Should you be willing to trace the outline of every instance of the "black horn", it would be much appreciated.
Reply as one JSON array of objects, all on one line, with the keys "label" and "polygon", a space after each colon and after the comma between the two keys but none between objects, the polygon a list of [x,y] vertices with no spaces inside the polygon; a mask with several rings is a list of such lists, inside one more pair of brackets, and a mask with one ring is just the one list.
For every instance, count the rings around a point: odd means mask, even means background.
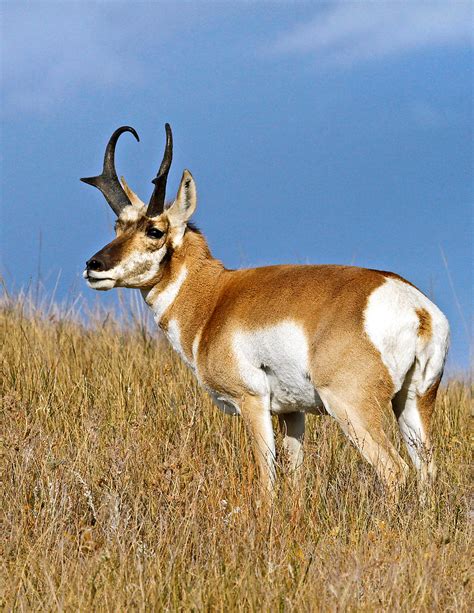
[{"label": "black horn", "polygon": [[166,122],[165,126],[166,136],[166,145],[162,161],[156,177],[152,182],[154,183],[155,187],[147,209],[147,217],[154,217],[162,213],[164,209],[167,179],[172,160],[173,146],[173,142],[172,133],[170,125]]},{"label": "black horn", "polygon": [[122,126],[115,130],[110,139],[107,145],[104,157],[104,161],[102,174],[95,177],[81,178],[80,180],[99,189],[117,216],[119,216],[123,208],[131,204],[131,203],[122,186],[116,173],[115,166],[115,148],[120,135],[125,132],[131,132],[138,142],[140,138],[134,128],[127,126]]}]

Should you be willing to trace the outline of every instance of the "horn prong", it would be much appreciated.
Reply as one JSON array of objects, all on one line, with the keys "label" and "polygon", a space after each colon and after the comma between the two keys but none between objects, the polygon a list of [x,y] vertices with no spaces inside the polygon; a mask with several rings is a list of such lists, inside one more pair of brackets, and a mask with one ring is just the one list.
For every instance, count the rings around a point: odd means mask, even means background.
[{"label": "horn prong", "polygon": [[131,203],[118,178],[115,168],[115,148],[120,135],[125,132],[131,132],[139,143],[139,137],[135,129],[129,126],[122,126],[115,130],[108,142],[104,156],[103,170],[101,174],[95,177],[80,178],[80,180],[85,183],[94,186],[100,190],[115,213],[118,217],[122,210]]}]

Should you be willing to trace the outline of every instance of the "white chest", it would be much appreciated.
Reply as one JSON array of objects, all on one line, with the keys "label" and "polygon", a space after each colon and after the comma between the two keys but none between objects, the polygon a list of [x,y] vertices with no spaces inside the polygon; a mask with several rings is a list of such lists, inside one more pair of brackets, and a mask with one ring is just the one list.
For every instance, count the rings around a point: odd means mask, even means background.
[{"label": "white chest", "polygon": [[195,372],[195,366],[194,361],[190,361],[186,355],[183,349],[181,342],[181,334],[179,325],[177,321],[173,319],[169,321],[167,328],[164,333],[170,344],[174,350],[186,364],[186,365],[190,367],[193,372]]}]

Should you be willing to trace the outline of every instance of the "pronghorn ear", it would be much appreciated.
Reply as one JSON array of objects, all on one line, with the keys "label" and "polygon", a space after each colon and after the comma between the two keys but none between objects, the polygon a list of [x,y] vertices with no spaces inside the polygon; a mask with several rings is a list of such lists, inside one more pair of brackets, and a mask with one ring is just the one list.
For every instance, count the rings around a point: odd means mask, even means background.
[{"label": "pronghorn ear", "polygon": [[184,170],[183,174],[176,198],[172,205],[167,211],[167,214],[171,227],[177,227],[185,225],[193,213],[196,207],[197,198],[195,182],[191,174],[188,170]]}]

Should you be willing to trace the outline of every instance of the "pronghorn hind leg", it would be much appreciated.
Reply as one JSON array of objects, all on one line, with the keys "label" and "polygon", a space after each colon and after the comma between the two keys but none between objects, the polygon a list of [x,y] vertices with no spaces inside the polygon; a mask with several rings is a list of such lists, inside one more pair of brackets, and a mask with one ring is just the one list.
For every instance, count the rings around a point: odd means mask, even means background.
[{"label": "pronghorn hind leg", "polygon": [[328,389],[318,390],[327,410],[336,420],[344,432],[357,448],[365,459],[372,465],[392,496],[396,499],[400,488],[404,485],[408,471],[408,467],[389,440],[382,427],[382,409],[372,398],[361,404],[348,401],[343,393],[335,393]]},{"label": "pronghorn hind leg", "polygon": [[274,435],[269,405],[269,401],[252,395],[247,395],[242,398],[240,405],[241,413],[251,437],[254,451],[255,460],[258,464],[262,485],[266,492],[272,493],[275,481],[275,446]]},{"label": "pronghorn hind leg", "polygon": [[290,413],[282,414],[278,415],[280,428],[283,434],[283,447],[288,463],[292,478],[296,485],[300,476],[303,459],[303,443],[305,428],[305,414],[302,412]]},{"label": "pronghorn hind leg", "polygon": [[423,489],[435,480],[436,472],[436,467],[433,455],[433,448],[430,435],[432,418],[434,410],[436,395],[440,380],[436,380],[423,394],[417,393],[417,386],[414,382],[413,371],[408,376],[402,388],[393,398],[392,405],[408,452],[412,461],[420,476],[420,484]]}]

